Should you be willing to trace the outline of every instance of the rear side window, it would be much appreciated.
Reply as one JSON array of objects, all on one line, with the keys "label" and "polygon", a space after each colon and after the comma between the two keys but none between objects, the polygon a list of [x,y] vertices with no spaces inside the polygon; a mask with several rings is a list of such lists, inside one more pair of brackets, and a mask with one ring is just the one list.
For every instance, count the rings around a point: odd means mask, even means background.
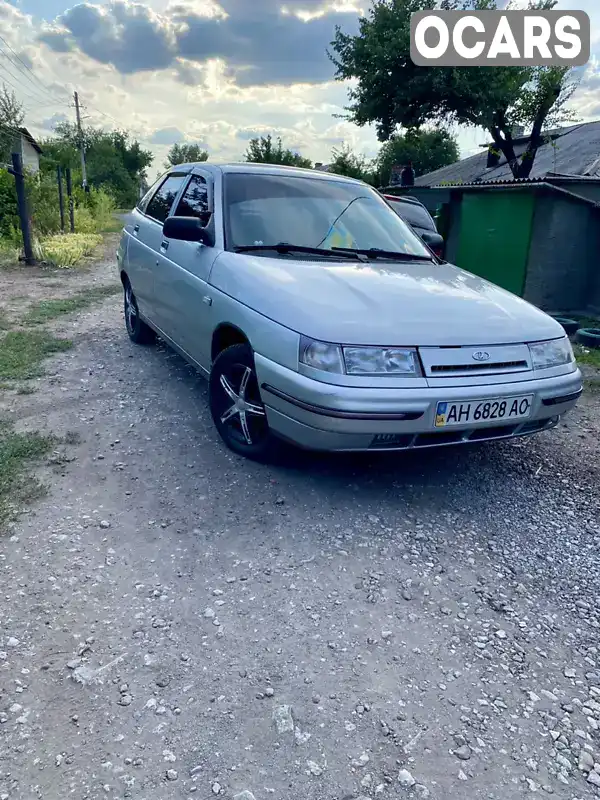
[{"label": "rear side window", "polygon": [[436,231],[435,223],[427,210],[422,206],[410,203],[395,201],[390,201],[393,208],[399,216],[412,225],[427,230]]},{"label": "rear side window", "polygon": [[159,222],[164,222],[168,216],[174,202],[176,196],[180,189],[185,178],[185,175],[169,175],[152,198],[146,208],[146,214]]},{"label": "rear side window", "polygon": [[201,175],[193,175],[181,199],[178,204],[175,214],[177,216],[196,217],[200,219],[204,227],[208,224],[210,217],[208,198],[208,188],[206,180]]}]

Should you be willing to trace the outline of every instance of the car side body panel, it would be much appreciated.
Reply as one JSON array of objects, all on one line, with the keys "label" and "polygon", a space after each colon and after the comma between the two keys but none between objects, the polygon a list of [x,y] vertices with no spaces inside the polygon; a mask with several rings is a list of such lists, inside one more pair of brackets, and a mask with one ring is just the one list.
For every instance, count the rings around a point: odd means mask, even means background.
[{"label": "car side body panel", "polygon": [[[180,354],[208,376],[214,360],[214,344],[226,328],[247,340],[252,348],[260,393],[272,432],[303,447],[328,450],[407,449],[526,435],[552,427],[576,402],[582,388],[582,376],[574,363],[539,371],[532,368],[527,343],[564,337],[560,325],[525,301],[473,275],[436,260],[397,262],[379,259],[364,263],[333,258],[318,260],[227,251],[224,230],[223,170],[238,173],[260,170],[272,174],[329,180],[339,178],[269,165],[228,165],[180,165],[176,171],[199,172],[211,182],[215,247],[164,238],[162,226],[137,208],[127,219],[117,261],[130,280],[143,318]],[[359,346],[407,346],[418,348],[424,371],[420,377],[335,374],[309,368],[298,360],[302,336],[326,342]],[[510,424],[485,423],[439,431],[435,428],[437,403],[481,402],[526,395],[532,398],[530,418]],[[487,374],[471,362],[474,349],[487,349],[485,355],[504,368]],[[185,184],[171,208],[176,209]]]}]

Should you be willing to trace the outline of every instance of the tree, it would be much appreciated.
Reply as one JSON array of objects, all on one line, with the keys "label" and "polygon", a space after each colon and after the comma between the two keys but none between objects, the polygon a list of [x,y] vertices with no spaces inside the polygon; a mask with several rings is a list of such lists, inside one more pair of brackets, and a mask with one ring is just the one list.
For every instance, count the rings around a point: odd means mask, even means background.
[{"label": "tree", "polygon": [[269,136],[251,139],[244,158],[248,162],[277,164],[307,168],[312,168],[312,162],[299,154],[289,149],[284,149],[281,138],[273,140],[271,134],[267,135]]},{"label": "tree", "polygon": [[343,144],[341,148],[334,148],[332,152],[332,158],[327,171],[334,173],[361,180],[370,183],[376,183],[376,175],[373,168],[374,164],[364,156],[355,154],[347,144]]},{"label": "tree", "polygon": [[[340,80],[353,79],[356,85],[349,90],[349,118],[360,126],[375,122],[380,140],[385,142],[396,132],[398,125],[411,130],[428,123],[436,126],[457,123],[480,127],[488,131],[497,150],[504,154],[515,178],[527,178],[531,172],[537,150],[544,142],[543,130],[574,118],[565,107],[575,88],[568,67],[467,67],[461,68],[417,66],[410,60],[410,19],[413,12],[435,8],[489,10],[497,9],[497,0],[375,0],[365,17],[360,18],[358,36],[346,35],[337,27],[330,56],[336,67],[336,78]],[[520,157],[514,152],[513,129],[517,124],[530,130],[527,146]],[[555,7],[557,0],[529,0],[529,9],[546,10]]]},{"label": "tree", "polygon": [[24,118],[23,106],[18,100],[14,92],[10,91],[3,83],[0,92],[0,162],[9,162],[15,138],[18,134],[17,129],[23,124]]},{"label": "tree", "polygon": [[[152,164],[153,156],[151,152],[143,149],[137,140],[132,140],[126,131],[106,131],[100,128],[87,127],[83,128],[83,141],[85,149],[89,186],[96,188],[102,188],[111,193],[119,207],[130,207],[138,201],[140,187],[147,178],[147,168]],[[61,123],[55,127],[55,137],[42,141],[43,153],[40,164],[43,171],[53,171],[59,163],[63,168],[70,167],[78,174],[79,166],[79,154],[78,150],[79,134],[76,125],[69,123]]]},{"label": "tree", "polygon": [[389,185],[392,168],[397,165],[403,166],[411,162],[417,176],[425,174],[455,162],[459,159],[459,150],[455,137],[444,129],[432,130],[419,130],[413,129],[402,135],[396,133],[382,145],[376,163],[378,184],[384,186]]},{"label": "tree", "polygon": [[200,144],[190,143],[184,143],[180,144],[176,143],[170,148],[165,165],[165,169],[169,169],[173,166],[184,163],[204,162],[208,160],[209,155],[207,151],[202,148]]}]

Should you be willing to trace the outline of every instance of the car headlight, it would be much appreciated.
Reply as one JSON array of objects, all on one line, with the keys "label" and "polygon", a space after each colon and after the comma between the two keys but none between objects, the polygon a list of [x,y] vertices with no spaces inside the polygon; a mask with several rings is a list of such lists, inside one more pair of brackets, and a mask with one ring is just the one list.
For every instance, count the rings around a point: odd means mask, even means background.
[{"label": "car headlight", "polygon": [[399,375],[411,377],[420,377],[422,373],[416,349],[412,348],[382,347],[366,347],[344,346],[321,342],[302,337],[299,356],[300,362],[315,369],[339,374],[360,375]]},{"label": "car headlight", "polygon": [[564,337],[559,339],[531,344],[529,345],[532,361],[533,369],[547,369],[573,363],[575,359],[572,347],[568,337]]},{"label": "car headlight", "polygon": [[421,373],[419,361],[416,350],[408,348],[349,347],[344,347],[343,350],[347,373],[351,375],[402,375],[419,377]]},{"label": "car headlight", "polygon": [[338,345],[316,341],[302,337],[300,344],[300,351],[299,355],[300,361],[306,365],[316,369],[328,372],[340,374],[344,374],[344,367],[341,347]]}]

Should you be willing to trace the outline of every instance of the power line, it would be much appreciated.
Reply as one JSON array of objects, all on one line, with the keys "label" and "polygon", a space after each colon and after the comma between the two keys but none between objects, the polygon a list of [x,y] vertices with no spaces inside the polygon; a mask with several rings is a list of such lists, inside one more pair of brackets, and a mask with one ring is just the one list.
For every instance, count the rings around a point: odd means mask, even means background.
[{"label": "power line", "polygon": [[[40,95],[36,95],[29,91],[25,91],[22,85],[18,84],[18,79],[12,72],[8,72],[9,78],[6,73],[0,73],[0,79],[5,83],[6,83],[21,96],[29,102],[34,104],[36,106],[48,105],[48,98],[46,97],[42,98]],[[55,102],[51,104],[56,107],[57,103]]]},{"label": "power line", "polygon": [[0,129],[8,131],[16,135],[22,135],[22,131],[18,128],[14,126],[10,125],[6,123],[0,123]]},{"label": "power line", "polygon": [[[15,63],[14,58],[26,69],[27,73],[23,73],[32,83],[37,82],[46,93],[54,94],[58,99],[59,95],[55,91],[44,84],[31,68],[16,52],[5,38],[0,33],[0,39],[15,57],[10,59],[13,64],[22,72],[24,71]],[[64,86],[65,95],[70,98],[70,94]],[[60,102],[65,102],[63,98]],[[30,79],[29,75],[33,76]]]},{"label": "power line", "polygon": [[[19,71],[18,65],[0,45],[0,54],[4,57],[5,61],[3,67],[13,79],[18,82],[23,80],[24,76],[25,78],[29,77],[20,70]],[[20,87],[22,93],[41,102],[42,96],[47,99],[49,93],[43,94],[41,90],[31,81],[32,85],[26,84]],[[15,73],[15,67],[17,71]]]}]

